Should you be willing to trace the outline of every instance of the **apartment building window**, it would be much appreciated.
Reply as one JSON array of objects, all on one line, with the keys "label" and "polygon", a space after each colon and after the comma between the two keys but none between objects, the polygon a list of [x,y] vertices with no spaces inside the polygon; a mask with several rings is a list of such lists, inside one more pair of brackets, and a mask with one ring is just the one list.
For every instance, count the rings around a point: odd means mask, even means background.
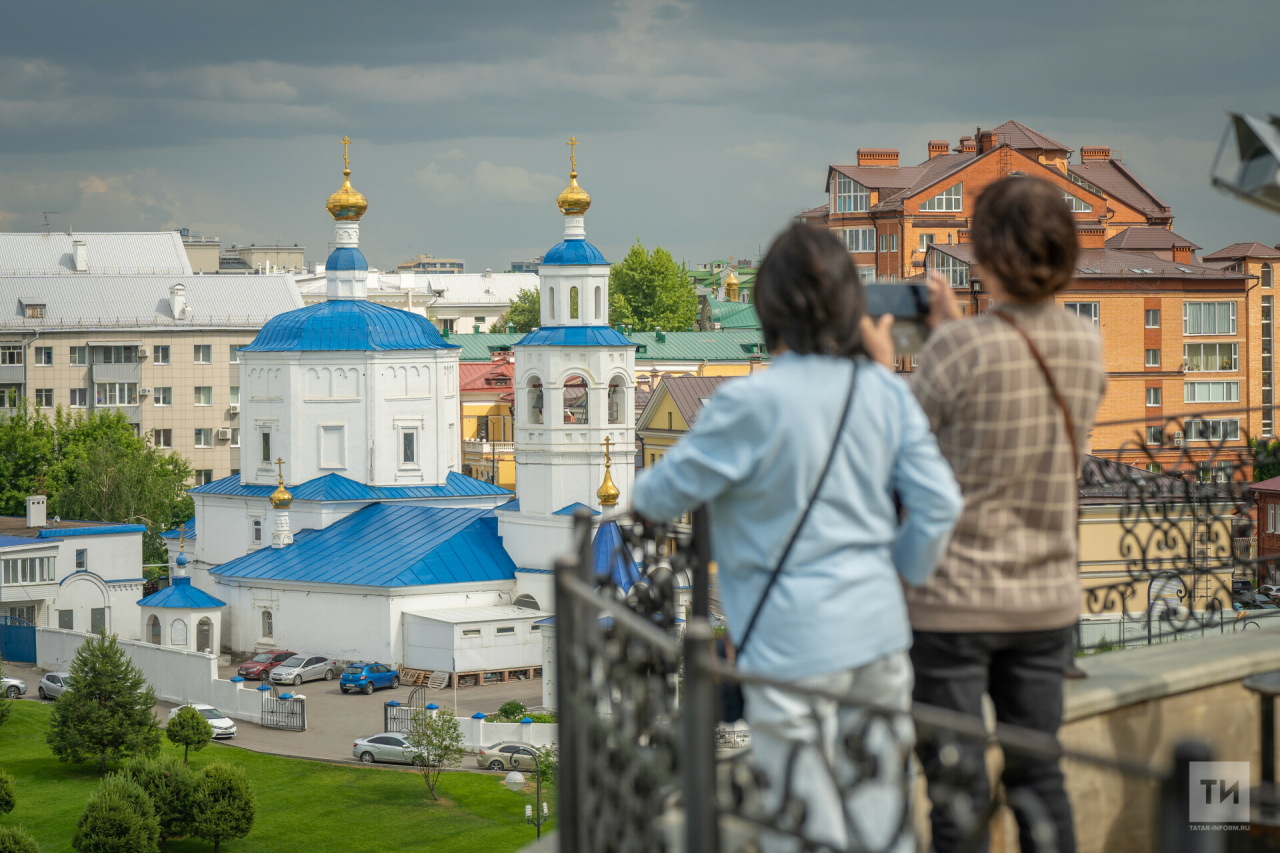
[{"label": "apartment building window", "polygon": [[35,391],[36,406],[44,408],[52,408],[54,405],[54,392],[52,388],[39,389],[38,387]]},{"label": "apartment building window", "polygon": [[239,405],[240,401],[240,386],[236,385],[237,386],[230,386],[229,395],[229,405]]},{"label": "apartment building window", "polygon": [[1069,312],[1073,313],[1082,318],[1092,322],[1096,328],[1099,324],[1099,303],[1095,302],[1070,302],[1064,304],[1064,308]]},{"label": "apartment building window", "polygon": [[153,365],[160,365],[162,366],[170,364],[170,345],[158,345],[153,348],[153,357],[152,361]]},{"label": "apartment building window", "polygon": [[19,345],[0,345],[0,365],[19,365],[23,364],[23,347]]},{"label": "apartment building window", "polygon": [[163,407],[172,405],[172,386],[159,386],[154,388],[152,397],[154,406]]},{"label": "apartment building window", "polygon": [[920,211],[957,212],[962,211],[962,182],[948,188],[934,197],[920,204]]},{"label": "apartment building window", "polygon": [[72,388],[70,391],[70,397],[69,404],[71,408],[87,408],[88,392],[88,388]]},{"label": "apartment building window", "polygon": [[1092,212],[1091,205],[1068,192],[1064,191],[1064,198],[1069,209],[1073,212]]},{"label": "apartment building window", "polygon": [[34,347],[34,366],[53,366],[53,347]]},{"label": "apartment building window", "polygon": [[1212,382],[1196,381],[1198,382],[1184,382],[1184,402],[1193,403],[1220,402],[1239,402],[1239,381],[1216,381]]},{"label": "apartment building window", "polygon": [[96,405],[100,406],[125,405],[137,405],[137,383],[97,383],[95,389]]},{"label": "apartment building window", "polygon": [[1260,286],[1263,288],[1271,288],[1273,285],[1273,266],[1269,263],[1265,263],[1261,265],[1260,278]]},{"label": "apartment building window", "polygon": [[1145,367],[1160,367],[1160,349],[1145,349]]},{"label": "apartment building window", "polygon": [[1145,464],[1145,470],[1152,473],[1162,473],[1162,465],[1157,462],[1150,462]]},{"label": "apartment building window", "polygon": [[919,251],[923,253],[927,252],[928,248],[935,242],[935,235],[931,233],[919,233]]},{"label": "apartment building window", "polygon": [[969,265],[940,251],[933,251],[933,269],[949,281],[951,286],[955,288],[966,287],[969,282]]},{"label": "apartment building window", "polygon": [[213,482],[213,473],[212,469],[197,469],[195,473],[196,485],[205,485]]},{"label": "apartment building window", "polygon": [[84,366],[88,364],[88,346],[73,346],[69,348],[69,364],[76,366]]},{"label": "apartment building window", "polygon": [[856,268],[860,280],[864,283],[872,281],[876,279],[876,266],[859,266]]},{"label": "apartment building window", "polygon": [[1149,407],[1158,407],[1162,405],[1162,389],[1158,387],[1150,387],[1146,389],[1146,405]]},{"label": "apartment building window", "polygon": [[1261,342],[1262,358],[1261,371],[1262,393],[1262,430],[1264,435],[1272,435],[1274,431],[1273,384],[1273,330],[1272,323],[1273,297],[1269,295],[1261,296],[1260,316],[1261,322]]},{"label": "apartment building window", "polygon": [[1236,303],[1232,302],[1185,302],[1183,306],[1183,335],[1236,335]]},{"label": "apartment building window", "polygon": [[196,364],[212,364],[212,345],[194,345],[194,354],[193,359]]},{"label": "apartment building window", "polygon": [[1186,363],[1186,370],[1190,372],[1233,372],[1238,370],[1238,343],[1216,343],[1214,344],[1184,344],[1184,359]]},{"label": "apartment building window", "polygon": [[213,430],[208,428],[199,429],[194,429],[194,446],[198,448],[209,448],[213,447]]},{"label": "apartment building window", "polygon": [[196,386],[194,389],[194,405],[199,406],[212,406],[212,386]]},{"label": "apartment building window", "polygon": [[26,319],[42,319],[45,317],[46,307],[44,304],[24,304]]},{"label": "apartment building window", "polygon": [[875,252],[875,228],[854,228],[844,230],[847,252]]},{"label": "apartment building window", "polygon": [[897,234],[884,234],[879,236],[879,252],[897,252]]},{"label": "apartment building window", "polygon": [[153,443],[156,448],[172,448],[172,430],[168,428],[162,429],[158,428],[153,430]]},{"label": "apartment building window", "polygon": [[239,362],[239,351],[244,345],[229,345],[229,362],[234,364]]},{"label": "apartment building window", "polygon": [[1145,309],[1145,328],[1155,329],[1156,328],[1160,328],[1160,309]]},{"label": "apartment building window", "polygon": [[[455,328],[456,318],[445,318],[440,320],[442,331],[451,334],[455,333]],[[554,320],[554,300],[552,303],[552,317]]]},{"label": "apartment building window", "polygon": [[864,186],[845,175],[837,175],[836,213],[863,212],[868,210],[870,205],[870,190]]},{"label": "apartment building window", "polygon": [[[475,323],[480,324],[484,324],[486,321],[486,317],[481,316],[473,317]],[[599,316],[599,312],[597,312],[597,316]]]},{"label": "apartment building window", "polygon": [[1162,426],[1148,426],[1146,433],[1146,443],[1149,445],[1163,445],[1164,431]]},{"label": "apartment building window", "polygon": [[261,460],[266,463],[271,463],[271,445],[269,432],[265,431],[261,433]]},{"label": "apartment building window", "polygon": [[55,557],[30,557],[3,560],[3,580],[5,584],[17,584],[46,583],[56,580]]},{"label": "apartment building window", "polygon": [[1188,440],[1195,441],[1239,440],[1239,419],[1189,419],[1186,423]]},{"label": "apartment building window", "polygon": [[137,346],[118,345],[109,346],[97,347],[95,357],[96,363],[109,364],[132,364],[137,363]]},{"label": "apartment building window", "polygon": [[230,446],[238,448],[240,445],[240,428],[236,427],[231,427],[231,435]]}]

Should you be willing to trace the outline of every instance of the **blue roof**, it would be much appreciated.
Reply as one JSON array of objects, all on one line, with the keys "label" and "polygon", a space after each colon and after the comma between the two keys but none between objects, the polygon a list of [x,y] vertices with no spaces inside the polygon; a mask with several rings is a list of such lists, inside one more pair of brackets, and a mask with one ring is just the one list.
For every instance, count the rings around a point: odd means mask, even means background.
[{"label": "blue roof", "polygon": [[146,607],[177,608],[217,608],[226,606],[224,602],[191,585],[191,578],[186,576],[172,577],[169,586],[138,601],[138,605]]},{"label": "blue roof", "polygon": [[22,537],[6,536],[0,535],[0,548],[19,546],[30,546],[38,544],[45,544],[34,541],[31,537]]},{"label": "blue roof", "polygon": [[359,248],[349,247],[340,247],[334,249],[326,261],[325,266],[326,271],[331,270],[343,271],[358,270],[368,270],[368,265],[366,260]]},{"label": "blue roof", "polygon": [[622,346],[632,348],[637,346],[620,332],[608,326],[553,326],[536,329],[528,333],[514,345],[518,346],[543,345],[600,346]]},{"label": "blue roof", "polygon": [[550,249],[544,256],[541,265],[605,265],[609,263],[599,250],[584,239],[562,241]]},{"label": "blue roof", "polygon": [[520,503],[518,498],[515,498],[495,508],[498,511],[520,511]]},{"label": "blue roof", "polygon": [[264,548],[209,570],[219,576],[273,580],[388,587],[508,580],[514,579],[515,565],[504,549],[497,531],[497,520],[492,509],[452,508],[374,503],[321,530],[304,530],[295,535],[293,544],[282,548]]},{"label": "blue roof", "polygon": [[137,524],[106,524],[97,526],[74,528],[42,529],[36,536],[40,539],[54,539],[75,536],[102,535],[128,533],[139,533],[147,531],[145,525]]},{"label": "blue roof", "polygon": [[[445,484],[436,486],[413,486],[393,487],[369,486],[336,474],[328,474],[289,488],[295,500],[341,501],[346,500],[368,500],[373,501],[443,497],[501,496],[513,494],[510,490],[455,472],[449,472]],[[274,485],[242,485],[239,473],[187,490],[191,493],[214,494],[266,498],[276,489]]]},{"label": "blue roof", "polygon": [[621,533],[616,521],[608,521],[601,525],[597,531],[592,546],[594,567],[597,577],[609,577],[624,592],[629,591],[634,583],[642,578],[639,567],[630,556],[630,552],[623,541]]},{"label": "blue roof", "polygon": [[196,540],[196,531],[195,516],[173,529],[161,533],[160,536],[165,539],[179,540],[181,531],[184,535],[185,540]]},{"label": "blue roof", "polygon": [[241,352],[290,351],[371,351],[444,349],[458,347],[445,341],[432,322],[421,316],[402,310],[362,300],[335,300],[320,303],[277,315],[265,324],[252,343],[241,348]]},{"label": "blue roof", "polygon": [[553,512],[552,515],[572,515],[580,508],[587,509],[593,515],[599,515],[599,512],[588,506],[579,502],[575,502],[560,509]]}]

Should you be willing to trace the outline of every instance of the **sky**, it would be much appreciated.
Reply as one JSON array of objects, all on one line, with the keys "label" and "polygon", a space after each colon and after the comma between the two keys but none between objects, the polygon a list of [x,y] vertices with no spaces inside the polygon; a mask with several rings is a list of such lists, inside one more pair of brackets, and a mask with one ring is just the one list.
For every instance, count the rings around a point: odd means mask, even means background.
[{"label": "sky", "polygon": [[587,238],[615,261],[637,240],[694,263],[728,256],[757,257],[796,212],[823,203],[827,164],[854,162],[858,147],[898,147],[903,165],[925,160],[928,139],[961,137],[1014,118],[1070,146],[1107,145],[1175,212],[1174,230],[1211,252],[1234,241],[1280,242],[1280,220],[1216,193],[1207,178],[1229,111],[1280,112],[1275,85],[1280,18],[1265,0],[1041,3],[1034,0],[851,2],[496,0],[444,2],[70,2],[8,4],[0,50],[0,231],[43,231],[45,210],[55,230],[191,230],[232,243],[304,245],[308,262],[325,260],[334,234],[324,201],[342,183],[341,136],[351,136],[352,184],[370,200],[360,240],[371,265],[385,269],[421,253],[465,259],[468,271],[502,270],[559,242],[563,225],[553,199],[568,181],[568,136],[577,137],[579,182],[592,196]]}]

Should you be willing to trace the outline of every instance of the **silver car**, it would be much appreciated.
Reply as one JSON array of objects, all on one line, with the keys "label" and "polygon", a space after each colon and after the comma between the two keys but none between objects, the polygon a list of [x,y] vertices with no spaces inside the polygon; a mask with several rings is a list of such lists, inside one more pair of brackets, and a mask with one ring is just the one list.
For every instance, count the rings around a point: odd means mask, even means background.
[{"label": "silver car", "polygon": [[537,747],[527,743],[512,741],[502,741],[479,750],[476,761],[478,767],[494,770],[533,770],[536,766]]},{"label": "silver car", "polygon": [[341,672],[342,667],[334,660],[321,656],[311,656],[295,655],[272,670],[270,679],[273,683],[298,685],[306,681],[321,679],[332,680]]},{"label": "silver car", "polygon": [[409,764],[413,763],[414,750],[407,741],[403,733],[395,732],[386,732],[381,734],[355,740],[353,744],[353,756],[365,763],[383,762]]},{"label": "silver car", "polygon": [[60,673],[48,673],[44,675],[38,686],[38,694],[41,699],[55,700],[65,692],[70,686],[70,676],[67,672]]},{"label": "silver car", "polygon": [[0,691],[9,699],[17,699],[18,697],[27,693],[27,688],[26,683],[16,678],[4,677],[0,679]]}]

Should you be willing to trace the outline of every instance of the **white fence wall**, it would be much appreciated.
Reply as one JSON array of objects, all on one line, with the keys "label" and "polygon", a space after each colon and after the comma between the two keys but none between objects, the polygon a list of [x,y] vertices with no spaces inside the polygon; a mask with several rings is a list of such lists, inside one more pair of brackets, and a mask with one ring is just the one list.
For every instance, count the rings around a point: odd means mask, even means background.
[{"label": "white fence wall", "polygon": [[[261,700],[254,681],[249,689],[217,678],[217,657],[203,653],[153,645],[140,641],[119,639],[119,645],[144,674],[160,701],[178,704],[189,702],[214,705],[235,719],[258,723],[261,715]],[[37,628],[36,646],[37,666],[50,671],[64,671],[68,669],[80,644],[92,635],[84,633],[52,628]]]},{"label": "white fence wall", "polygon": [[526,742],[538,747],[556,744],[558,725],[550,723],[496,723],[468,717],[459,719],[465,748],[469,750],[475,750],[504,740]]}]

